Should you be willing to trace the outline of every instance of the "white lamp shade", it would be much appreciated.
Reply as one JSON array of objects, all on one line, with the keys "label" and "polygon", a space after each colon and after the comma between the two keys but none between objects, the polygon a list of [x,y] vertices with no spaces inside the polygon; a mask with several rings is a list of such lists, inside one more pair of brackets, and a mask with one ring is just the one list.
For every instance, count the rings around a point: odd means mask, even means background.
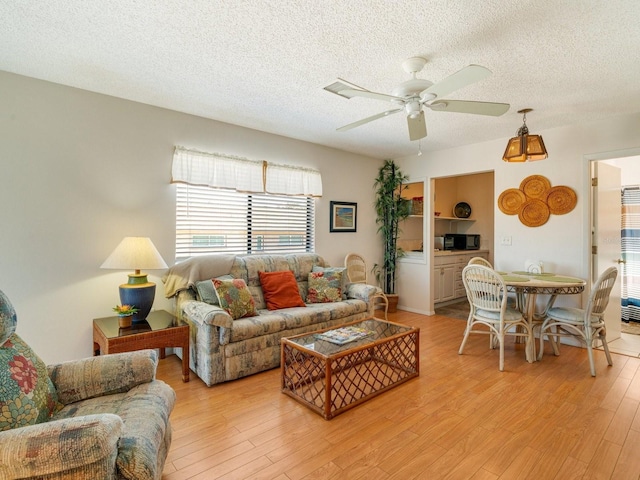
[{"label": "white lamp shade", "polygon": [[167,268],[167,265],[158,251],[152,242],[149,237],[125,237],[111,254],[100,267],[106,269],[136,270],[149,269],[162,269]]}]

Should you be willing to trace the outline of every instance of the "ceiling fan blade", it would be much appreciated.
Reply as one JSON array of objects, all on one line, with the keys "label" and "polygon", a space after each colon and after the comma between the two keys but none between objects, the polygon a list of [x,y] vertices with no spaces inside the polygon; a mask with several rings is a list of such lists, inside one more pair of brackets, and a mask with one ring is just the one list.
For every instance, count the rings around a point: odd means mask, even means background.
[{"label": "ceiling fan blade", "polygon": [[373,92],[366,90],[346,89],[340,93],[346,95],[351,95],[347,98],[352,98],[353,96],[357,96],[375,99],[389,102],[391,101],[398,100],[403,101],[403,99],[399,97],[394,96],[381,93]]},{"label": "ceiling fan blade", "polygon": [[358,96],[362,97],[371,98],[384,101],[403,100],[399,97],[370,91],[339,78],[337,81],[323,88],[332,93],[334,93],[348,99]]},{"label": "ceiling fan blade", "polygon": [[410,116],[411,115],[407,116],[407,120],[409,132],[410,140],[413,141],[418,140],[427,136],[426,124],[425,119],[424,111],[420,111],[420,114],[414,117]]},{"label": "ceiling fan blade", "polygon": [[439,100],[425,105],[435,111],[442,111],[460,113],[464,113],[493,116],[500,116],[507,112],[511,105],[503,103],[485,102],[454,100]]},{"label": "ceiling fan blade", "polygon": [[352,129],[380,118],[396,113],[403,110],[401,107],[397,109],[389,110],[366,118],[350,124],[341,127],[336,130],[338,131],[346,131]]},{"label": "ceiling fan blade", "polygon": [[421,92],[420,96],[424,96],[427,94],[431,94],[435,95],[435,98],[440,98],[452,92],[481,80],[491,75],[493,73],[486,68],[479,65],[470,65],[438,82]]}]

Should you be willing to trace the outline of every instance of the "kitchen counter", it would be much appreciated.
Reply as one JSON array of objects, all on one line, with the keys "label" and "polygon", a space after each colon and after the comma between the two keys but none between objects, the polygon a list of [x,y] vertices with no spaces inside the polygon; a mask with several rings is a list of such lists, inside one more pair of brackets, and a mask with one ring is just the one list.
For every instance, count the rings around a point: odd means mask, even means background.
[{"label": "kitchen counter", "polygon": [[434,257],[441,256],[453,255],[458,254],[479,254],[483,253],[488,254],[490,250],[483,249],[479,249],[481,250],[444,250],[434,251]]}]

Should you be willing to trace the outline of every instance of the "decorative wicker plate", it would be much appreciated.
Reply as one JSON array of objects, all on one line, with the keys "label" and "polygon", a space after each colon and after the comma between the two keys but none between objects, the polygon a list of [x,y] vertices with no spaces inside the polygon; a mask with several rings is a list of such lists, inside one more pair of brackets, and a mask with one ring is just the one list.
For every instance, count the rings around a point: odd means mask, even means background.
[{"label": "decorative wicker plate", "polygon": [[519,219],[524,226],[535,227],[543,225],[548,221],[550,214],[549,209],[545,202],[537,199],[530,199],[524,203],[518,215]]},{"label": "decorative wicker plate", "polygon": [[504,191],[500,194],[498,201],[498,206],[502,212],[508,215],[517,215],[522,207],[526,200],[526,195],[520,190],[515,188],[511,188]]},{"label": "decorative wicker plate", "polygon": [[571,211],[575,208],[577,201],[577,196],[574,190],[566,186],[557,186],[548,190],[546,197],[546,202],[551,213],[557,215],[565,214]]},{"label": "decorative wicker plate", "polygon": [[546,177],[539,175],[531,175],[523,180],[520,185],[520,190],[523,191],[528,199],[539,199],[544,200],[547,192],[550,189],[551,185],[549,181]]},{"label": "decorative wicker plate", "polygon": [[465,202],[460,202],[455,205],[455,206],[453,210],[454,217],[459,218],[468,218],[471,214],[471,208],[469,204]]}]

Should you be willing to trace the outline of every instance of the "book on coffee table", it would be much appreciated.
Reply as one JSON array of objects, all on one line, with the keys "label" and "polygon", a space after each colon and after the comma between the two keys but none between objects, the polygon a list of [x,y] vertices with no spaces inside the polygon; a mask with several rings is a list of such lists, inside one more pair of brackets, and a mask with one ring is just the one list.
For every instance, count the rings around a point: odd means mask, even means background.
[{"label": "book on coffee table", "polygon": [[316,339],[321,340],[340,345],[362,339],[373,334],[374,332],[363,328],[355,327],[344,327],[314,335]]}]

